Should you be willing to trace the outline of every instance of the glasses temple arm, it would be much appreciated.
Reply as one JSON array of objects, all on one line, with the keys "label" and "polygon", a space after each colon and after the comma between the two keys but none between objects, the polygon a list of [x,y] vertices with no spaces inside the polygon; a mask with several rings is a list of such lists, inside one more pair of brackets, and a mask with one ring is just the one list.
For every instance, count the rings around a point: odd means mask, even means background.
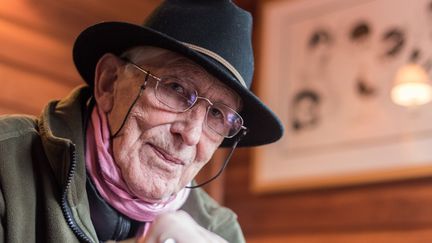
[{"label": "glasses temple arm", "polygon": [[248,133],[248,129],[246,127],[242,126],[242,129],[235,139],[236,139],[234,143],[230,152],[226,158],[218,173],[208,180],[200,184],[192,186],[186,186],[186,188],[191,189],[193,189],[201,187],[209,183],[214,180],[222,174],[233,154],[235,149],[242,138]]}]

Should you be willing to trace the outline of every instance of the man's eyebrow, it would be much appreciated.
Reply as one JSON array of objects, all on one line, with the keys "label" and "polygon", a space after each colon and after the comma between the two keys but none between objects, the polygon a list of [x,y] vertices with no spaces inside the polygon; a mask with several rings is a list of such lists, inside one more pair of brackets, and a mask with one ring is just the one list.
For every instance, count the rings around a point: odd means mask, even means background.
[{"label": "man's eyebrow", "polygon": [[[216,97],[211,97],[214,98],[212,99],[217,98],[213,101],[224,104],[237,111],[240,111],[242,107],[242,101],[239,95],[234,91],[224,86],[222,82],[219,81],[220,83],[215,84],[215,86],[221,88],[220,92],[217,92],[223,95],[223,97],[218,96]],[[226,102],[228,101],[233,101],[231,102]]]},{"label": "man's eyebrow", "polygon": [[[197,65],[193,63],[188,59],[183,57],[179,57],[174,60],[164,67],[164,68],[172,70],[172,74],[183,80],[191,82],[194,87],[197,88],[199,95],[203,95],[198,88],[198,84],[194,81],[193,74],[197,74],[199,76],[204,77],[212,83],[209,85],[214,85],[222,90],[219,92],[222,94],[229,94],[229,97],[233,97],[233,103],[228,104],[226,97],[212,97],[214,100],[211,101],[224,104],[232,108],[232,109],[240,111],[242,107],[242,101],[239,95],[228,87],[221,81],[212,75],[202,67]],[[215,94],[213,91],[209,94]]]}]

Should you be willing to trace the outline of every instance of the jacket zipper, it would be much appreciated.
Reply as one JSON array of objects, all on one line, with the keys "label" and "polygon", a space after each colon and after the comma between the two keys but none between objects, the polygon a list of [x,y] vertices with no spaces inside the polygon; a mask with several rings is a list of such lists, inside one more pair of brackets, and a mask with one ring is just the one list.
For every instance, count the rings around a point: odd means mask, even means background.
[{"label": "jacket zipper", "polygon": [[72,213],[69,206],[67,202],[67,193],[70,187],[71,182],[75,172],[76,166],[76,154],[75,147],[72,143],[70,147],[71,155],[71,165],[68,172],[66,184],[61,199],[61,208],[64,216],[67,222],[67,223],[72,230],[73,232],[81,242],[92,243],[92,241],[82,230],[76,223],[74,219],[73,218]]}]

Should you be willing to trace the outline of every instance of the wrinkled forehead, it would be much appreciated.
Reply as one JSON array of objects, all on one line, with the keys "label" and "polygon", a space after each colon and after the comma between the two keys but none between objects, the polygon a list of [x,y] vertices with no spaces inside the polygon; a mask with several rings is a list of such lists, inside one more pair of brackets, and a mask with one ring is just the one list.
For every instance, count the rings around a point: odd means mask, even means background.
[{"label": "wrinkled forehead", "polygon": [[241,107],[241,97],[234,91],[215,77],[209,73],[202,67],[191,60],[177,53],[164,49],[153,47],[145,47],[139,49],[139,55],[135,56],[134,61],[141,65],[145,66],[150,69],[151,72],[156,72],[157,75],[173,75],[178,78],[192,83],[198,92],[200,96],[204,96],[214,101],[221,102],[235,109],[239,110]]}]

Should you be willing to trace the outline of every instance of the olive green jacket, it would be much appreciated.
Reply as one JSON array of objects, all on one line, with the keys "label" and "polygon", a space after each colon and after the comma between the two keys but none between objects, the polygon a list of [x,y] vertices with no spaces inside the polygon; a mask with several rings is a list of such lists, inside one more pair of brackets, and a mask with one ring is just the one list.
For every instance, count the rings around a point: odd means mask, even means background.
[{"label": "olive green jacket", "polygon": [[[89,206],[86,190],[86,172],[84,159],[83,130],[83,112],[86,102],[90,96],[90,89],[82,87],[73,92],[64,100],[50,102],[39,119],[27,116],[4,116],[0,118],[0,215],[1,219],[0,232],[0,242],[99,242],[90,217]],[[245,242],[235,214],[227,208],[221,207],[201,189],[194,189],[191,193],[183,208],[203,227],[216,233],[231,242]]]}]

